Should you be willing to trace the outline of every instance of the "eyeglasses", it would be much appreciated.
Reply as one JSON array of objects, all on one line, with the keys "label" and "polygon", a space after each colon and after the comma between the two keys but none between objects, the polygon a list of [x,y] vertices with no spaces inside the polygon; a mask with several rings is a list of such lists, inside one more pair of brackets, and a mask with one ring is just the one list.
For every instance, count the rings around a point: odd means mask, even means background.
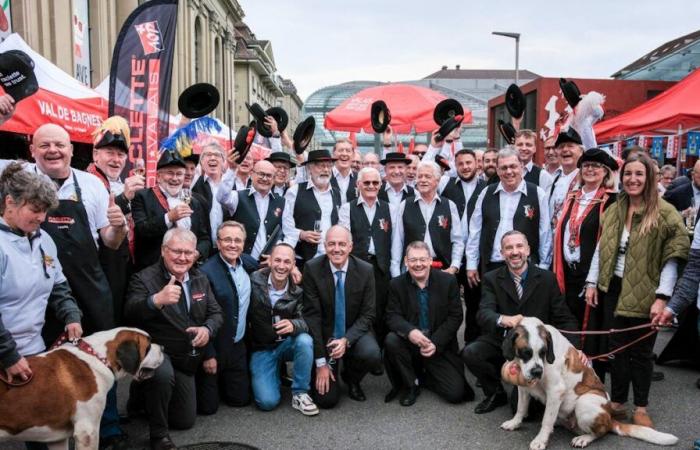
[{"label": "eyeglasses", "polygon": [[234,243],[241,244],[244,242],[243,239],[239,238],[235,238],[228,237],[224,238],[218,238],[218,240],[224,244],[230,245],[230,244]]},{"label": "eyeglasses", "polygon": [[421,257],[419,258],[414,257],[410,258],[407,258],[407,262],[410,264],[419,263],[424,263],[424,264],[432,261],[432,259],[428,257]]},{"label": "eyeglasses", "polygon": [[169,246],[165,247],[171,252],[177,256],[183,256],[189,259],[193,257],[194,257],[197,252],[196,251],[180,249],[173,248]]},{"label": "eyeglasses", "polygon": [[254,173],[260,178],[263,179],[272,179],[274,176],[274,174],[268,173],[264,173],[255,171]]},{"label": "eyeglasses", "polygon": [[377,186],[381,185],[381,182],[379,181],[363,181],[362,184],[366,187],[373,186]]},{"label": "eyeglasses", "polygon": [[588,168],[599,169],[604,167],[604,165],[600,163],[594,162],[586,162],[582,163],[582,168],[586,169]]}]

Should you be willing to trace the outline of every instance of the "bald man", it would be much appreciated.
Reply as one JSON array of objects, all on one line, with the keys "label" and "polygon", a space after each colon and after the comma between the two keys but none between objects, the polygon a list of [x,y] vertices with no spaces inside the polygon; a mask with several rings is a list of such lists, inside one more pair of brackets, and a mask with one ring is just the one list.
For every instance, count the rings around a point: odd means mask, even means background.
[{"label": "bald man", "polygon": [[232,220],[243,224],[246,230],[246,239],[243,251],[262,263],[266,264],[268,256],[261,253],[271,237],[275,242],[281,239],[281,231],[282,215],[285,205],[285,198],[276,194],[272,191],[275,172],[275,167],[270,161],[262,160],[254,164],[251,175],[252,179],[251,187],[237,191],[233,190],[236,175],[235,168],[230,168],[224,175],[216,197],[222,206],[231,216]]},{"label": "bald man", "polygon": [[375,153],[369,152],[364,155],[362,163],[362,167],[369,167],[373,168],[377,170],[381,170],[381,166],[379,158]]}]

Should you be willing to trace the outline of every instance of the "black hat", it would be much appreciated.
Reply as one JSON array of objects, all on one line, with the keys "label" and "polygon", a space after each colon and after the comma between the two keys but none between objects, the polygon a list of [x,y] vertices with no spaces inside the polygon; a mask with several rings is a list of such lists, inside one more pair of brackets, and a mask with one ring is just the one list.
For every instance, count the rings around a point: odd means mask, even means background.
[{"label": "black hat", "polygon": [[437,141],[441,141],[445,139],[453,130],[459,127],[462,123],[463,119],[463,115],[456,115],[456,116],[448,118],[440,127],[436,136],[435,137]]},{"label": "black hat", "polygon": [[515,84],[511,84],[508,88],[506,92],[505,99],[505,105],[508,110],[510,115],[514,118],[518,119],[522,118],[524,111],[526,102],[523,94],[520,88]]},{"label": "black hat", "polygon": [[619,167],[617,161],[609,154],[605,151],[599,148],[592,148],[585,151],[579,159],[577,163],[577,167],[580,168],[584,162],[597,162],[603,164],[609,168],[613,171],[617,171]]},{"label": "black hat", "polygon": [[254,141],[256,132],[255,122],[252,122],[249,127],[244,125],[240,127],[236,135],[233,146],[233,150],[238,152],[238,157],[235,163],[240,164],[245,159]]},{"label": "black hat", "polygon": [[507,123],[499,119],[498,122],[498,128],[501,134],[505,140],[509,145],[513,145],[515,141],[515,137],[516,131],[514,127],[511,123]]},{"label": "black hat", "polygon": [[26,53],[20,50],[10,50],[0,54],[0,78],[3,89],[14,99],[15,103],[37,92],[39,86],[34,71],[34,62]]},{"label": "black hat", "polygon": [[573,127],[569,126],[567,130],[559,133],[555,142],[555,148],[567,142],[572,142],[579,145],[582,145],[582,141],[580,136]]},{"label": "black hat", "polygon": [[439,154],[435,156],[435,162],[444,170],[449,171],[451,168],[449,162],[446,158]]},{"label": "black hat", "polygon": [[314,150],[310,151],[306,160],[300,165],[305,165],[311,163],[323,161],[330,161],[334,162],[338,159],[332,157],[330,152],[324,148],[319,150]]},{"label": "black hat", "polygon": [[288,124],[288,115],[284,109],[280,107],[273,107],[268,109],[265,114],[273,117],[277,123],[279,131],[281,132],[285,130]]},{"label": "black hat", "polygon": [[568,81],[564,78],[560,78],[559,83],[560,88],[568,104],[573,108],[577,106],[580,101],[581,94],[579,89],[576,84],[572,81]]},{"label": "black hat", "polygon": [[371,104],[371,121],[372,127],[375,133],[383,133],[388,127],[391,121],[391,115],[389,110],[385,102],[381,100],[377,100]]},{"label": "black hat", "polygon": [[290,168],[297,165],[291,160],[291,156],[287,153],[283,151],[277,151],[279,152],[274,152],[269,155],[266,159],[267,161],[272,162],[278,161],[279,162],[284,162],[290,165]]},{"label": "black hat", "polygon": [[124,135],[112,132],[108,130],[103,135],[99,142],[94,145],[94,149],[97,149],[105,147],[113,147],[128,153],[129,149],[129,145],[126,140]]},{"label": "black hat", "polygon": [[406,157],[405,153],[397,152],[391,152],[386,154],[385,159],[383,159],[379,162],[383,165],[385,165],[388,163],[394,162],[398,162],[407,164],[411,164],[412,160]]},{"label": "black hat", "polygon": [[253,117],[256,124],[257,133],[264,137],[268,138],[272,137],[272,131],[265,123],[266,112],[258,103],[254,103],[251,105],[245,102],[246,107],[250,113]]},{"label": "black hat", "polygon": [[464,116],[464,110],[461,104],[457,100],[453,99],[445,99],[437,104],[434,109],[434,113],[433,117],[436,124],[442,126],[445,122],[447,120],[456,116]]},{"label": "black hat", "polygon": [[175,150],[164,150],[161,154],[157,163],[157,170],[167,167],[174,166],[186,168],[185,162],[179,152]]},{"label": "black hat", "polygon": [[293,136],[293,146],[297,155],[303,153],[310,143],[313,137],[315,129],[315,120],[313,116],[309,116],[296,127]]},{"label": "black hat", "polygon": [[196,165],[198,164],[200,159],[200,155],[193,152],[192,152],[188,155],[183,157],[183,160],[186,162],[192,162]]},{"label": "black hat", "polygon": [[208,83],[197,83],[185,89],[180,95],[178,99],[178,108],[185,117],[192,119],[205,116],[212,112],[218,106],[220,99],[220,95],[218,89],[214,86]]}]

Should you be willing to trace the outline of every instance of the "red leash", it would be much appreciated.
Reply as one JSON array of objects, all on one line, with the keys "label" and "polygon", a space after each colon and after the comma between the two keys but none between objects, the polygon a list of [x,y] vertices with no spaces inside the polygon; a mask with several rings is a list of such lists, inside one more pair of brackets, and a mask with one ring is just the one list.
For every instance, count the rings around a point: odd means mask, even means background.
[{"label": "red leash", "polygon": [[[561,334],[579,335],[583,336],[590,335],[607,335],[627,332],[636,330],[657,327],[649,323],[626,328],[617,329],[613,328],[609,330],[588,330],[578,331],[558,330]],[[657,328],[652,330],[638,338],[624,345],[606,353],[605,353],[587,358],[590,360],[607,359],[617,353],[653,335],[658,332]]]},{"label": "red leash", "polygon": [[68,342],[72,343],[74,345],[79,349],[84,352],[100,360],[106,366],[111,369],[111,366],[109,362],[106,357],[99,354],[95,351],[93,347],[84,340],[80,338],[73,341],[69,340],[67,332],[63,332],[57,339],[50,348],[49,350],[53,350],[59,347]]}]

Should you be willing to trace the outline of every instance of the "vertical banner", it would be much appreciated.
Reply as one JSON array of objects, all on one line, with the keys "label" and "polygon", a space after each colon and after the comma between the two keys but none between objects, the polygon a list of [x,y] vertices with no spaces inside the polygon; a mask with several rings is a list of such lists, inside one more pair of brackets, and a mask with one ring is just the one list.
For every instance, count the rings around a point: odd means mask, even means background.
[{"label": "vertical banner", "polygon": [[73,30],[73,47],[74,77],[86,86],[91,86],[90,71],[90,60],[88,0],[73,0],[72,28]]},{"label": "vertical banner", "polygon": [[687,134],[687,150],[689,156],[698,156],[699,154],[698,150],[700,146],[700,132],[692,131]]},{"label": "vertical banner", "polygon": [[661,136],[657,136],[652,138],[651,145],[651,154],[654,155],[654,158],[659,159],[664,156],[665,152],[664,143],[665,137]]},{"label": "vertical banner", "polygon": [[168,134],[168,126],[172,71],[177,21],[178,0],[151,0],[136,8],[126,20],[118,36],[114,50],[110,75],[109,106],[109,116],[120,115],[128,121],[131,129],[131,146],[125,172],[128,172],[136,160],[143,159],[146,164],[146,177],[147,187],[155,184],[156,167],[159,154],[159,144]]},{"label": "vertical banner", "polygon": [[[678,136],[672,135],[667,137],[666,156],[668,158],[676,158],[678,154],[678,147],[679,149],[678,140],[679,142]],[[682,155],[683,158],[686,155]]]},{"label": "vertical banner", "polygon": [[638,143],[637,145],[642,148],[647,149],[649,145],[649,138],[648,136],[640,135],[638,138]]},{"label": "vertical banner", "polygon": [[631,138],[626,140],[625,143],[625,148],[627,147],[636,146],[637,144],[637,138],[635,137],[636,138]]},{"label": "vertical banner", "polygon": [[612,144],[612,153],[616,158],[620,158],[621,157],[622,147],[622,141],[617,141]]},{"label": "vertical banner", "polygon": [[0,42],[4,41],[12,32],[11,19],[11,0],[0,0]]}]

